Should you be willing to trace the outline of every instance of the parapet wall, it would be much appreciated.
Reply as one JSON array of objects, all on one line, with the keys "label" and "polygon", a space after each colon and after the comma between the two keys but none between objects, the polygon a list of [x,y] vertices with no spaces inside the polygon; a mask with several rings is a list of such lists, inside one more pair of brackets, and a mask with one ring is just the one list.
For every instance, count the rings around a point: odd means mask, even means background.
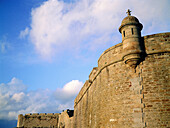
[{"label": "parapet wall", "polygon": [[111,47],[102,53],[102,54],[98,60],[98,67],[99,69],[103,69],[104,67],[120,61],[122,61],[123,53],[123,47],[122,49],[123,45],[124,44],[120,43],[116,45]]},{"label": "parapet wall", "polygon": [[144,42],[146,53],[147,55],[152,54],[161,53],[170,52],[170,32],[168,33],[162,33],[150,35],[144,36]]},{"label": "parapet wall", "polygon": [[[160,33],[158,34],[148,35],[143,37],[142,40],[143,40],[145,49],[146,55],[151,54],[165,52],[170,52],[170,42],[169,44],[170,39],[169,35],[170,33]],[[107,66],[117,62],[122,61],[123,53],[123,45],[122,43],[118,43],[120,44],[115,45],[103,52],[98,61],[98,69],[100,70]]]}]

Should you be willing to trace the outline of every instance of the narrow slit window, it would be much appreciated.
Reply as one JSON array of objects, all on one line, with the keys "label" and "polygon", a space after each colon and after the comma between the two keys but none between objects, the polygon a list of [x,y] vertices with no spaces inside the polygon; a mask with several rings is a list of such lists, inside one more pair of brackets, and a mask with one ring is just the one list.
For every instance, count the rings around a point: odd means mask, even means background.
[{"label": "narrow slit window", "polygon": [[133,28],[131,28],[132,34],[133,36],[134,33]]},{"label": "narrow slit window", "polygon": [[123,31],[123,34],[125,38],[125,31]]}]

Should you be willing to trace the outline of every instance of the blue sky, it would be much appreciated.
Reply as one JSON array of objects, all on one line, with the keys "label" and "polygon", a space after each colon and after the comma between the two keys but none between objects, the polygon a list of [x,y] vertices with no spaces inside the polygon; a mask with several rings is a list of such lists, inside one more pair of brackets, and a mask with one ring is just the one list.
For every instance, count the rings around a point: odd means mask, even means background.
[{"label": "blue sky", "polygon": [[[170,17],[169,0],[142,0],[144,1],[138,0],[112,0],[0,0],[0,83],[0,119],[8,120],[12,120],[16,119],[19,113],[41,112],[59,112],[63,109],[69,108],[73,108],[73,101],[85,81],[87,80],[92,68],[97,66],[97,61],[103,51],[112,46],[121,42],[121,35],[118,30],[122,20],[126,16],[126,12],[128,8],[132,10],[132,15],[136,16],[143,25],[142,35],[145,35],[164,32],[168,32],[170,29]],[[11,106],[17,106],[14,108]],[[50,104],[52,102],[55,104]]]}]

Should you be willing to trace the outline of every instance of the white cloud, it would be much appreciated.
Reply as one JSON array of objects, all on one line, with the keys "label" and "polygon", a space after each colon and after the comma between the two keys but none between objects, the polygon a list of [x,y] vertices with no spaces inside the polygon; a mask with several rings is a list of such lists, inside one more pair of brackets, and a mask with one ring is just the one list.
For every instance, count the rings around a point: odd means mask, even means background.
[{"label": "white cloud", "polygon": [[64,84],[63,91],[63,92],[67,94],[76,95],[80,90],[83,84],[83,83],[77,80],[72,80],[72,81],[68,83],[65,85]]},{"label": "white cloud", "polygon": [[17,102],[23,101],[21,100],[24,99],[25,94],[22,92],[18,93],[15,93],[12,97],[11,99],[15,100]]},{"label": "white cloud", "polygon": [[27,26],[24,31],[23,29],[20,33],[19,38],[22,39],[26,37],[28,34],[29,36],[29,28]]},{"label": "white cloud", "polygon": [[83,83],[77,80],[73,80],[65,85],[64,84],[63,88],[57,89],[54,91],[47,89],[43,89],[32,91],[28,91],[26,87],[22,82],[22,81],[14,77],[9,83],[5,84],[6,83],[1,83],[0,86],[0,119],[17,119],[18,114],[33,113],[51,113],[60,112],[64,109],[71,108],[72,110],[74,102],[73,101],[83,84]]},{"label": "white cloud", "polygon": [[76,98],[76,96],[80,90],[83,85],[83,83],[77,80],[71,80],[73,81],[66,83],[68,84],[65,84],[63,88],[60,89],[60,88],[56,90],[55,96],[56,94],[56,99],[57,99],[65,103],[65,102],[72,101],[73,103],[72,99],[73,100],[75,96]]},{"label": "white cloud", "polygon": [[0,94],[4,94],[15,95],[13,94],[18,93],[26,90],[27,89],[26,85],[23,84],[22,81],[14,77],[15,78],[11,78],[13,79],[8,83],[7,84],[1,83],[0,86]]},{"label": "white cloud", "polygon": [[8,37],[4,36],[3,36],[1,41],[0,39],[0,53],[4,53],[3,54],[7,52],[7,50],[11,48],[10,44],[8,43],[6,38]]},{"label": "white cloud", "polygon": [[[166,31],[170,29],[169,22],[170,18],[169,13],[170,13],[168,0],[161,1],[149,0],[118,0],[79,0],[73,3],[64,3],[63,1],[55,0],[49,0],[45,2],[40,6],[32,10],[32,20],[30,33],[30,37],[38,52],[44,57],[49,57],[52,55],[62,51],[73,52],[80,50],[85,50],[89,52],[94,52],[96,48],[99,50],[110,45],[115,45],[111,42],[118,43],[122,40],[118,29],[122,20],[126,16],[125,12],[129,7],[132,11],[132,15],[136,15],[140,21],[144,24],[144,29],[143,33],[148,34],[162,31]],[[118,35],[121,39],[116,39]]]},{"label": "white cloud", "polygon": [[11,119],[16,119],[16,117],[17,113],[15,111],[11,111],[8,113],[8,117]]},{"label": "white cloud", "polygon": [[5,47],[6,47],[4,42],[2,43],[1,41],[1,53],[4,53],[5,51]]}]

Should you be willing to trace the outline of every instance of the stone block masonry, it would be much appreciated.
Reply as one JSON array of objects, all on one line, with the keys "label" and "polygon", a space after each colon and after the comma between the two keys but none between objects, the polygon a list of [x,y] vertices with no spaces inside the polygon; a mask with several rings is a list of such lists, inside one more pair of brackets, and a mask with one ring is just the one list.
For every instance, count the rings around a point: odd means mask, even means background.
[{"label": "stone block masonry", "polygon": [[55,113],[35,113],[31,114],[27,114],[23,115],[21,113],[18,117],[18,122],[17,127],[23,128],[22,127],[26,128],[39,127],[57,128],[58,126],[59,114],[57,113],[53,114]]},{"label": "stone block masonry", "polygon": [[33,113],[22,115],[21,113],[18,117],[18,119],[17,128],[65,128],[63,127],[71,128],[73,115],[74,114],[74,110],[70,110],[68,109],[66,110],[61,113]]},{"label": "stone block masonry", "polygon": [[166,128],[170,127],[169,123],[170,119],[170,101],[169,103],[170,97],[170,45],[170,33],[161,33],[159,34],[149,35],[141,38],[143,41],[145,48],[145,57],[142,62],[139,63],[135,69],[125,64],[122,58],[123,54],[123,44],[121,43],[106,50],[100,57],[98,63],[98,68],[93,69],[89,78],[86,82],[78,95],[75,100],[74,107],[74,119],[73,123],[74,128]]},{"label": "stone block masonry", "polygon": [[66,110],[60,114],[33,114],[19,115],[18,120],[18,127],[45,127],[68,128],[170,128],[170,32],[150,35],[142,37],[141,32],[143,26],[136,17],[130,15],[131,10],[128,10],[128,16],[124,18],[119,29],[122,35],[122,42],[110,48],[103,52],[98,61],[98,67],[93,68],[89,76],[89,80],[87,80],[74,101],[74,111],[70,110]]}]

